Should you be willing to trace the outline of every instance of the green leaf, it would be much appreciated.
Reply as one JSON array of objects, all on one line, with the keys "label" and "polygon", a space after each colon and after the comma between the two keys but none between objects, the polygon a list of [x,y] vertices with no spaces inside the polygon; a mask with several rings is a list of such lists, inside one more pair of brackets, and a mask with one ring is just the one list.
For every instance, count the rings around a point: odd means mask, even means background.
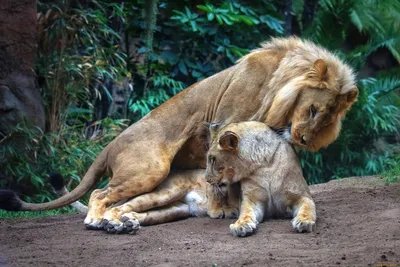
[{"label": "green leaf", "polygon": [[211,12],[211,9],[209,7],[202,5],[197,5],[197,8],[203,11],[207,12]]},{"label": "green leaf", "polygon": [[184,61],[181,60],[178,65],[180,72],[184,74],[184,75],[188,75],[188,72],[185,64]]}]

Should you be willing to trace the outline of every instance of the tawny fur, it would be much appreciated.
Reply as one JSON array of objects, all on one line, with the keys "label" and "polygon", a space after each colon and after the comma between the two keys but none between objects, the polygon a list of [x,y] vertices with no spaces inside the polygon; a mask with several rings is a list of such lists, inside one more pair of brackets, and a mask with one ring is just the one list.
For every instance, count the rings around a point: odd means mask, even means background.
[{"label": "tawny fur", "polygon": [[[223,122],[228,123],[252,120],[264,122],[274,129],[285,131],[288,140],[294,144],[314,151],[333,142],[340,131],[340,121],[348,109],[356,99],[358,92],[354,82],[354,76],[350,68],[326,50],[309,42],[292,37],[284,39],[273,39],[241,59],[237,64],[227,69],[189,87],[154,110],[124,131],[101,152],[84,177],[81,184],[69,194],[49,203],[37,204],[22,202],[15,206],[20,210],[41,210],[57,208],[72,203],[86,194],[99,178],[106,174],[112,176],[108,187],[94,192],[90,199],[88,215],[84,223],[90,228],[95,228],[100,225],[107,208],[116,203],[151,191],[167,178],[171,169],[194,169],[206,167],[205,150],[198,135],[198,126],[205,122]],[[317,110],[316,118],[311,118],[310,108],[313,104]]]},{"label": "tawny fur", "polygon": [[284,217],[289,209],[293,215],[292,226],[298,232],[311,232],[315,226],[316,216],[315,205],[311,196],[293,147],[263,123],[257,122],[242,122],[227,125],[217,132],[208,152],[208,161],[206,173],[206,179],[210,184],[220,186],[240,182],[241,186],[241,202],[239,219],[234,224],[230,225],[231,232],[236,236],[246,236],[254,233],[259,223],[266,217]]}]

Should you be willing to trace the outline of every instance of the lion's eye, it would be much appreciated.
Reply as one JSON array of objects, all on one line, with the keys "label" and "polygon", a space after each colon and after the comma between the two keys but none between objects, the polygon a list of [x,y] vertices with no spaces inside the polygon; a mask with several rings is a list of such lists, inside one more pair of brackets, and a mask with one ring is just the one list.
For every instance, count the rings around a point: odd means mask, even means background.
[{"label": "lion's eye", "polygon": [[314,118],[316,115],[317,111],[314,105],[311,105],[310,110],[311,117]]}]

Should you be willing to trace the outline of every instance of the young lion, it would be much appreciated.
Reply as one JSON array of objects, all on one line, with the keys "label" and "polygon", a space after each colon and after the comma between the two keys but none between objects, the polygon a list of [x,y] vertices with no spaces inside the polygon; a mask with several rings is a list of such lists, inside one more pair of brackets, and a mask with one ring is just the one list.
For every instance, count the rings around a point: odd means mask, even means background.
[{"label": "young lion", "polygon": [[212,142],[207,157],[206,180],[212,185],[224,186],[237,182],[241,182],[241,202],[239,219],[235,223],[230,225],[230,230],[234,236],[246,236],[254,233],[258,224],[267,216],[283,216],[289,208],[293,213],[292,227],[299,232],[311,232],[315,226],[316,216],[315,205],[311,196],[293,147],[263,123],[257,122],[244,122],[240,123],[233,123],[219,129],[219,125],[214,125]]}]

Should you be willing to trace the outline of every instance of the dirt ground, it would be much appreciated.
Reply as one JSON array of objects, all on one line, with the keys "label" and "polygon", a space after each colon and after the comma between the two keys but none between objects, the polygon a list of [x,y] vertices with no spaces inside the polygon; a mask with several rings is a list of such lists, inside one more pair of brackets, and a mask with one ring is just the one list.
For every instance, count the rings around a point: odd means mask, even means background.
[{"label": "dirt ground", "polygon": [[162,225],[148,227],[140,229],[137,235],[111,235],[101,231],[90,231],[85,229],[82,222],[85,216],[79,214],[53,217],[17,220],[0,220],[0,266],[211,266],[400,266],[400,184],[384,185],[381,179],[374,177],[365,177],[339,180],[311,187],[317,207],[317,228],[314,234],[298,234],[291,229],[290,220],[269,220],[259,225],[259,230],[256,235],[244,238],[235,238],[229,233],[228,226],[233,220],[214,220],[207,218],[194,218]]}]

